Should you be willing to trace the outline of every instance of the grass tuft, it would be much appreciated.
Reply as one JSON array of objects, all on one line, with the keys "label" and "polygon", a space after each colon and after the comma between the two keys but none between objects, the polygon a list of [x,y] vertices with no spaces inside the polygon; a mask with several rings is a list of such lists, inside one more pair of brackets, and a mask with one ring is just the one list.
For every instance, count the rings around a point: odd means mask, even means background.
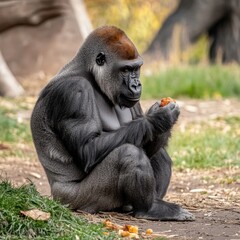
[{"label": "grass tuft", "polygon": [[[53,240],[76,239],[116,239],[112,233],[108,236],[104,236],[102,226],[101,224],[90,224],[85,220],[77,216],[73,215],[71,211],[57,202],[49,199],[49,198],[40,196],[33,184],[25,185],[14,189],[8,181],[2,181],[0,184],[0,233],[1,231],[0,239],[6,239],[4,240],[13,239],[49,239]],[[36,208],[51,214],[51,218],[47,221],[34,220],[25,216],[21,215],[20,211],[33,209]]]}]

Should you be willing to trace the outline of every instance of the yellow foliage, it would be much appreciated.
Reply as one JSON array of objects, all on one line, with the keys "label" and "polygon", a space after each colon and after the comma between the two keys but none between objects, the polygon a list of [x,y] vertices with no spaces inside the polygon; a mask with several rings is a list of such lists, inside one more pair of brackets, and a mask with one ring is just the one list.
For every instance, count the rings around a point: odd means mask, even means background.
[{"label": "yellow foliage", "polygon": [[94,27],[98,27],[104,25],[114,25],[124,30],[127,34],[133,41],[137,47],[140,52],[143,52],[147,47],[159,29],[162,23],[167,16],[174,8],[176,6],[177,0],[150,0],[146,1],[142,0],[110,0],[106,1],[102,0],[89,0],[85,1],[86,7]]}]

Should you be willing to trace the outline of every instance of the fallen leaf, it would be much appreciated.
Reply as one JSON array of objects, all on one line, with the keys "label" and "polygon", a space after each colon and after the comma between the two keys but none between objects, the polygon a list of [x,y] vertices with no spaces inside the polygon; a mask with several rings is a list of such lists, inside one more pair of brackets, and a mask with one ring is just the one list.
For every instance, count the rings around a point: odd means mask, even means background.
[{"label": "fallen leaf", "polygon": [[23,215],[28,217],[34,220],[38,220],[47,221],[50,217],[50,213],[44,212],[38,209],[31,209],[33,210],[24,211],[20,211]]}]

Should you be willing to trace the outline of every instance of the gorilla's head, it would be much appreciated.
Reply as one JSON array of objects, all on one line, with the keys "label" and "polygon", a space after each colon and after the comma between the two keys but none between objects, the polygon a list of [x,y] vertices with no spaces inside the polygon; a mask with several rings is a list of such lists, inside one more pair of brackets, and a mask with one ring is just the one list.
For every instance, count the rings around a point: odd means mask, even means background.
[{"label": "gorilla's head", "polygon": [[139,55],[135,46],[122,30],[112,26],[106,26],[97,29],[91,33],[84,43],[83,48],[85,51],[84,55],[88,64],[88,69],[93,75],[102,92],[107,96],[114,105],[118,104],[121,107],[132,107],[139,101],[141,94],[141,89],[142,89],[139,77],[140,77],[140,69],[143,63],[143,61]]}]

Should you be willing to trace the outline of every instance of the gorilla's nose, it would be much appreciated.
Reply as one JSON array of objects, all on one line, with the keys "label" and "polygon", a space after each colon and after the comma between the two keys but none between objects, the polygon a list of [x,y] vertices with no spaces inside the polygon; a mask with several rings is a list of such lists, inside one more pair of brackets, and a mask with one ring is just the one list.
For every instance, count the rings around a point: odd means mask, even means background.
[{"label": "gorilla's nose", "polygon": [[142,87],[142,86],[139,80],[137,80],[133,81],[130,85],[130,89],[134,95],[136,95],[140,93],[141,93]]}]

